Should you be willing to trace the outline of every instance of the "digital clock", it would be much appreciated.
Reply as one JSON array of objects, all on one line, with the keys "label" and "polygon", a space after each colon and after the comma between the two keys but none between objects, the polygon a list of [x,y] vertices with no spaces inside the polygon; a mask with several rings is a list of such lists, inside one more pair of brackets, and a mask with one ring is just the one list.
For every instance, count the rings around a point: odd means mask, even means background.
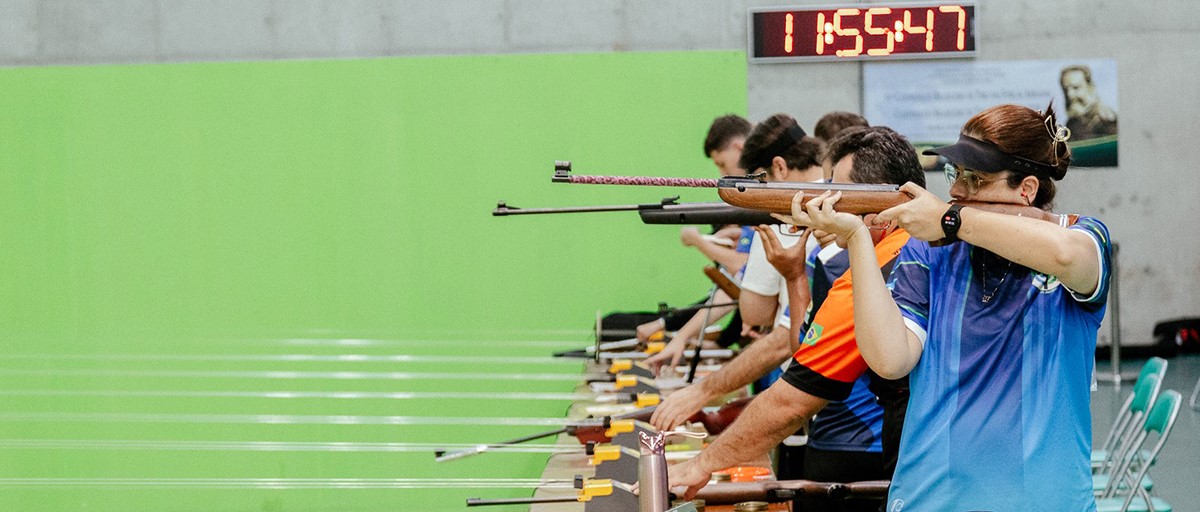
[{"label": "digital clock", "polygon": [[751,62],[817,61],[971,57],[975,55],[975,4],[970,2],[954,4],[860,4],[854,5],[787,8],[754,8],[749,11],[749,45]]}]

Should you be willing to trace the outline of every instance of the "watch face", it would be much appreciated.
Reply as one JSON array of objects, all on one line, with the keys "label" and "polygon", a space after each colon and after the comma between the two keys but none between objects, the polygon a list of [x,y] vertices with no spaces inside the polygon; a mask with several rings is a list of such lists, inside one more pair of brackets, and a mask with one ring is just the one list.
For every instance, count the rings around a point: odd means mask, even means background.
[{"label": "watch face", "polygon": [[960,216],[958,210],[962,207],[957,205],[952,205],[944,214],[941,220],[943,231],[948,237],[952,237],[956,235],[960,222]]}]

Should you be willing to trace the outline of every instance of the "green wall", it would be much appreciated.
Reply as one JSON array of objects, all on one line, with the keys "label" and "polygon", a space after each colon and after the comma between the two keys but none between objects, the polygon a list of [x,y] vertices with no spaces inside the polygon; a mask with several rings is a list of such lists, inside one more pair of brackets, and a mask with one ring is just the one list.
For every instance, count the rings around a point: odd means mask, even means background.
[{"label": "green wall", "polygon": [[[678,192],[686,200],[716,200],[710,191],[551,184],[553,159],[572,159],[579,174],[714,176],[715,170],[699,151],[708,122],[717,114],[745,111],[745,56],[737,52],[495,56],[15,69],[0,69],[0,329],[0,453],[0,508],[11,510],[461,510],[464,490],[290,490],[178,487],[156,484],[138,488],[87,479],[434,478],[535,477],[546,454],[501,454],[437,465],[429,453],[201,450],[189,442],[469,443],[495,441],[545,429],[527,426],[440,427],[384,424],[276,423],[260,415],[385,417],[406,416],[562,417],[568,402],[305,398],[265,395],[269,392],[571,391],[571,380],[394,380],[389,372],[509,372],[578,374],[579,365],[535,359],[587,340],[594,311],[682,303],[703,293],[702,257],[679,245],[676,226],[642,226],[633,213],[495,219],[489,215],[497,199],[525,207],[653,202]],[[524,364],[437,364],[386,359],[398,355],[534,357]],[[468,491],[488,497],[528,495],[528,489]],[[154,441],[173,447],[113,446]],[[378,341],[338,344],[339,337]]]},{"label": "green wall", "polygon": [[[699,148],[708,123],[716,114],[745,111],[745,63],[740,52],[678,53],[491,56],[16,69],[0,70],[0,297],[0,330],[30,339],[191,339],[300,336],[508,336],[568,329],[583,333],[595,309],[653,307],[659,300],[687,301],[701,290],[700,258],[679,249],[674,227],[643,227],[632,214],[492,219],[490,210],[500,198],[519,206],[652,202],[676,190],[550,184],[553,159],[572,159],[577,173],[684,176],[715,175]],[[711,200],[707,191],[684,191],[685,199]]]}]

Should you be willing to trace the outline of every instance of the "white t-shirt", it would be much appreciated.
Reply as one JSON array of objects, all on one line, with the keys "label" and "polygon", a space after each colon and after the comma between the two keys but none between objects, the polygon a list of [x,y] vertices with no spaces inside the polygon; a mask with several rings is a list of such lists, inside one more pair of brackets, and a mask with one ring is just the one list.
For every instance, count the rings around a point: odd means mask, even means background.
[{"label": "white t-shirt", "polygon": [[[777,295],[779,304],[776,313],[775,324],[780,326],[784,319],[783,310],[788,304],[786,281],[782,275],[770,264],[766,257],[762,241],[759,236],[755,236],[752,242],[741,284],[741,289],[765,296]],[[773,225],[771,227],[784,249],[791,247],[801,239],[800,232],[790,234],[788,225]],[[819,245],[815,237],[809,237],[806,248],[806,255],[817,249]]]}]

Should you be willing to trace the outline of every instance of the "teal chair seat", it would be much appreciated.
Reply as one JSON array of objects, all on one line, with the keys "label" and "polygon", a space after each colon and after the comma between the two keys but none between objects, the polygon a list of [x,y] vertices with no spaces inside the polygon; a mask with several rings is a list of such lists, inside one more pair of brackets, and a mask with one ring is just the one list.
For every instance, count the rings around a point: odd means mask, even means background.
[{"label": "teal chair seat", "polygon": [[[1097,499],[1097,512],[1121,512],[1126,498],[1104,498],[1102,499]],[[1172,512],[1172,506],[1158,497],[1153,497],[1151,500],[1154,512]],[[1130,504],[1129,508],[1124,510],[1128,512],[1148,512],[1152,509],[1148,508],[1143,500],[1134,500]]]},{"label": "teal chair seat", "polygon": [[[1108,485],[1110,477],[1108,474],[1102,474],[1098,475],[1093,475],[1093,491],[1098,494],[1106,489]],[[1153,490],[1153,483],[1150,477],[1148,475],[1143,477],[1141,482],[1144,489],[1148,491]],[[1121,488],[1125,487],[1123,484]]]},{"label": "teal chair seat", "polygon": [[[1147,445],[1150,434],[1157,434],[1157,440],[1153,444],[1147,461],[1153,461],[1161,452],[1175,423],[1182,401],[1182,396],[1176,390],[1166,390],[1155,402],[1145,419],[1142,429],[1129,445],[1131,452],[1121,458],[1111,472],[1105,475],[1113,475],[1113,479],[1105,479],[1103,488],[1097,501],[1098,510],[1123,512],[1130,511],[1171,511],[1171,506],[1159,498],[1149,496],[1147,473],[1150,463],[1134,465],[1133,461],[1143,447]],[[1094,484],[1099,486],[1099,474],[1094,479]]]},{"label": "teal chair seat", "polygon": [[[1098,467],[1103,464],[1109,453],[1105,450],[1094,450],[1091,454],[1091,466],[1094,468]],[[1149,459],[1150,453],[1149,449],[1143,449],[1139,451],[1139,460],[1143,461]],[[1153,461],[1151,461],[1151,465],[1153,465]]]}]

